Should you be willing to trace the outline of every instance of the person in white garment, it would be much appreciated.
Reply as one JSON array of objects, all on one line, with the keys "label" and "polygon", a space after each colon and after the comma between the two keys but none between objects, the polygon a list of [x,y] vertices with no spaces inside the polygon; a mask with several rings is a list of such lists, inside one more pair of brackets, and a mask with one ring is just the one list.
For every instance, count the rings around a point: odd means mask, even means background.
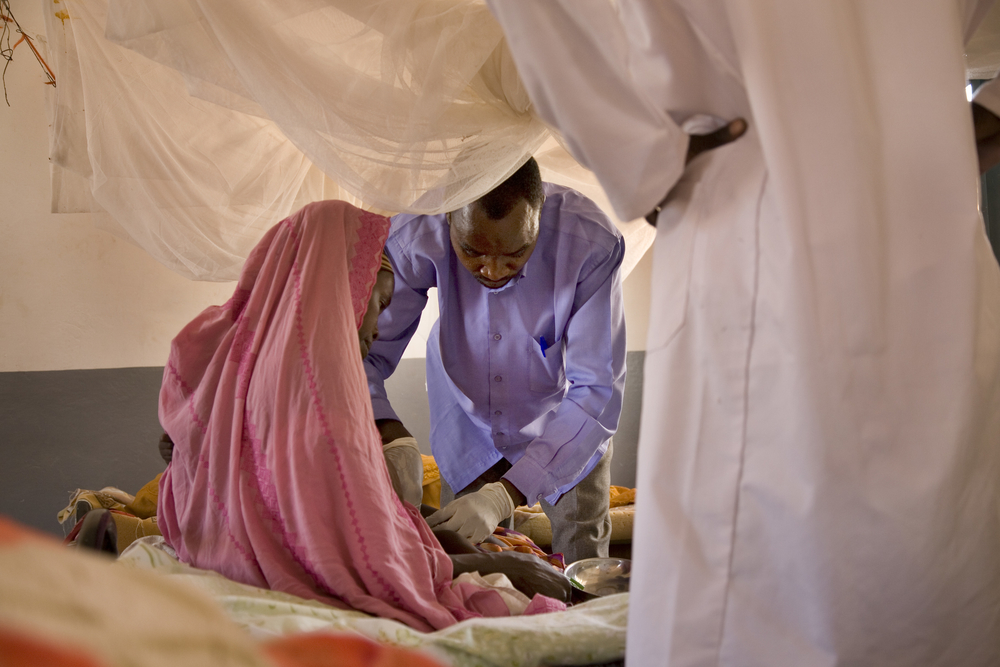
[{"label": "person in white garment", "polygon": [[[983,666],[1000,664],[1000,277],[978,209],[976,147],[964,73],[963,46],[990,3],[821,0],[777,0],[737,4],[718,0],[536,0],[491,3],[538,114],[561,133],[575,157],[595,172],[622,220],[651,213],[657,224],[637,479],[638,489],[626,663],[635,666]],[[733,138],[744,135],[688,161],[689,136],[722,128]],[[994,111],[991,83],[976,100]]]}]

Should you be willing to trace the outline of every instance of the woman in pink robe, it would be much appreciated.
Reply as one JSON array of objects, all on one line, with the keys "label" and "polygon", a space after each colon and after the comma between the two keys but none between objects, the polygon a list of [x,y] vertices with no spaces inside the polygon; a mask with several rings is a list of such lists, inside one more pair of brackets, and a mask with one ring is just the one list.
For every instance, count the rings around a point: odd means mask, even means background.
[{"label": "woman in pink robe", "polygon": [[158,513],[161,532],[183,562],[221,573],[230,579],[399,620],[419,630],[438,629],[473,615],[505,613],[505,608],[486,594],[452,586],[453,564],[416,508],[399,500],[391,484],[374,422],[359,350],[359,334],[380,266],[380,257],[390,220],[337,201],[312,203],[269,230],[247,260],[232,299],[222,306],[208,308],[183,329],[173,341],[160,395],[159,418],[175,445],[172,460],[160,482]]}]

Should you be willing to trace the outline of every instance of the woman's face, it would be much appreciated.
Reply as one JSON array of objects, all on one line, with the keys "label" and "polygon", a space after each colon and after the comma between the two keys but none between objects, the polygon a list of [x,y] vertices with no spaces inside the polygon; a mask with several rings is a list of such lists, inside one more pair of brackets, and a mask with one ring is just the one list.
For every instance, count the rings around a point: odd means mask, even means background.
[{"label": "woman's face", "polygon": [[378,337],[377,321],[379,316],[390,304],[394,288],[394,277],[391,272],[380,269],[369,301],[367,309],[358,332],[362,360],[367,356],[372,344]]}]

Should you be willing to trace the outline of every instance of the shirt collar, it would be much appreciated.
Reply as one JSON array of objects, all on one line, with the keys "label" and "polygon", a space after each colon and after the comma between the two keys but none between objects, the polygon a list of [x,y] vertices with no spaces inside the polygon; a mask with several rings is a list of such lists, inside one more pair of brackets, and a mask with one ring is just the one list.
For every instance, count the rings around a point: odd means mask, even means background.
[{"label": "shirt collar", "polygon": [[517,283],[524,277],[524,267],[522,267],[518,274],[500,288],[491,289],[487,288],[490,292],[494,293],[498,293],[506,290],[513,287]]}]

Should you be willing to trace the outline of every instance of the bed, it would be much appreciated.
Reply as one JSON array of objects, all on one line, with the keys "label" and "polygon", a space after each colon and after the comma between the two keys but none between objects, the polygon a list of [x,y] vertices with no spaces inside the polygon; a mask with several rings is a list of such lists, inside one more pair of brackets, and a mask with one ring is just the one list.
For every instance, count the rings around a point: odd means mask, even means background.
[{"label": "bed", "polygon": [[[628,594],[619,594],[574,605],[565,612],[518,617],[471,619],[436,632],[422,633],[402,623],[350,610],[341,610],[319,602],[234,582],[216,573],[180,563],[154,526],[158,476],[146,485],[134,496],[112,486],[96,491],[77,489],[58,518],[64,526],[81,525],[78,513],[95,507],[113,511],[117,526],[118,566],[130,570],[155,572],[215,599],[228,617],[249,634],[260,640],[315,631],[353,632],[385,645],[428,651],[444,664],[459,667],[587,665],[621,665],[624,657]],[[611,487],[612,548],[630,545],[634,489]],[[541,547],[551,545],[551,527],[538,506],[518,508],[514,518],[518,531],[526,534]],[[439,498],[439,472],[431,457],[425,456],[424,501],[437,506]]]},{"label": "bed", "polygon": [[340,610],[317,602],[233,582],[215,573],[194,568],[179,562],[162,546],[162,537],[144,537],[134,542],[118,559],[118,565],[129,569],[154,571],[208,594],[220,604],[229,617],[253,636],[260,638],[321,630],[355,632],[384,644],[427,651],[445,664],[466,667],[565,665],[599,665],[620,663],[624,655],[628,593],[600,598],[576,605],[564,612],[523,617],[472,619],[432,633],[421,633],[401,623],[368,615],[361,612]]},{"label": "bed", "polygon": [[395,622],[234,583],[214,574],[180,564],[152,538],[141,538],[118,561],[94,550],[62,547],[57,541],[0,515],[0,663],[14,667],[56,664],[72,667],[108,667],[120,665],[211,667],[437,667],[441,665],[593,665],[622,664],[627,600],[626,594],[595,599],[565,612],[522,618],[468,620],[433,633],[421,633]]}]

